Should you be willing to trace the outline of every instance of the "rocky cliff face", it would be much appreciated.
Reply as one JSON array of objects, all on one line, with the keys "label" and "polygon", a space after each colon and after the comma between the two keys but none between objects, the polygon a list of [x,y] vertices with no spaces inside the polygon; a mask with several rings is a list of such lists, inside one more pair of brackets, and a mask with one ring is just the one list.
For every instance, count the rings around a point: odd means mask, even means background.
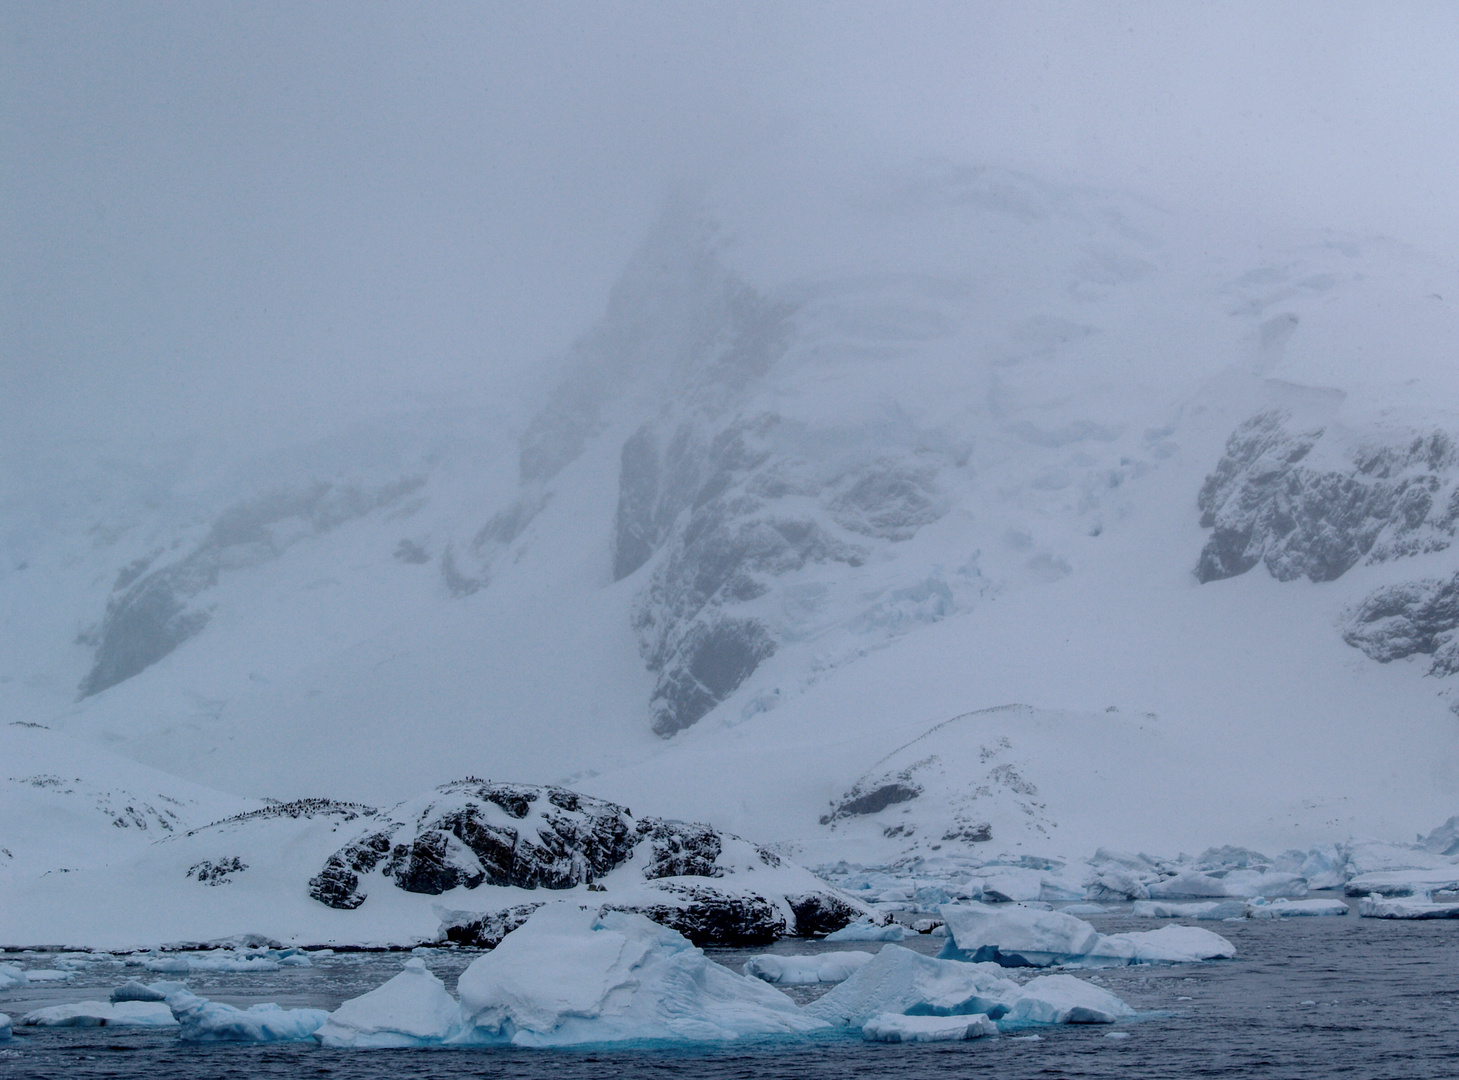
[{"label": "rocky cliff face", "polygon": [[1322,427],[1301,427],[1283,410],[1270,410],[1247,420],[1230,436],[1221,460],[1202,486],[1197,499],[1202,526],[1213,530],[1197,564],[1196,575],[1203,583],[1242,574],[1261,562],[1278,581],[1305,576],[1315,582],[1335,580],[1361,561],[1380,562],[1407,555],[1444,550],[1452,543],[1459,524],[1459,455],[1448,432],[1434,431],[1357,444],[1353,448],[1323,455],[1323,464],[1314,464],[1314,453],[1329,437]]},{"label": "rocky cliff face", "polygon": [[1380,663],[1415,655],[1433,656],[1428,675],[1445,676],[1459,672],[1459,573],[1448,579],[1423,579],[1377,589],[1347,615],[1343,629],[1344,640]]}]

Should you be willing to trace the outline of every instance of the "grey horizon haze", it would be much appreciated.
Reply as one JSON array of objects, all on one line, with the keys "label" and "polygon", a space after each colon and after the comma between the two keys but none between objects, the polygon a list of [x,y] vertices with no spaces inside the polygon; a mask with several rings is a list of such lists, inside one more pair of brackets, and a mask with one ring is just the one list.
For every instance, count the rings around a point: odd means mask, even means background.
[{"label": "grey horizon haze", "polygon": [[1220,216],[1388,235],[1452,261],[1459,242],[1454,176],[1459,176],[1459,9],[1444,4],[777,4],[231,5],[10,3],[0,10],[0,366],[2,447],[49,441],[204,437],[243,453],[417,401],[528,394],[540,373],[602,309],[609,286],[669,190],[738,168],[776,170],[785,160],[891,162],[931,156],[1023,168],[1067,180],[1123,187],[1164,204]]}]

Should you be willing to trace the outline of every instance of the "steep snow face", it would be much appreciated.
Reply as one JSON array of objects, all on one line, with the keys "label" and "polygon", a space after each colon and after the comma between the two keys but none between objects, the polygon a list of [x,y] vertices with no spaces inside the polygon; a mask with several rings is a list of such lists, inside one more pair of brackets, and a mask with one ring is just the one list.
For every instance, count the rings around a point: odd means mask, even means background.
[{"label": "steep snow face", "polygon": [[282,490],[227,508],[210,526],[204,539],[188,553],[153,570],[164,551],[160,548],[139,557],[119,572],[104,618],[96,629],[82,633],[82,643],[96,647],[95,663],[79,687],[83,697],[95,694],[130,678],[163,658],[206,626],[210,612],[197,600],[217,584],[220,573],[252,566],[277,557],[282,550],[306,536],[318,535],[344,522],[382,508],[396,506],[423,485],[423,478],[410,478],[372,490],[318,482],[303,490]]},{"label": "steep snow face", "polygon": [[217,818],[257,808],[257,801],[225,795],[162,773],[35,724],[12,722],[0,728],[0,881],[17,882],[48,872],[71,872],[99,866],[119,858],[132,857],[160,839],[181,834]]}]

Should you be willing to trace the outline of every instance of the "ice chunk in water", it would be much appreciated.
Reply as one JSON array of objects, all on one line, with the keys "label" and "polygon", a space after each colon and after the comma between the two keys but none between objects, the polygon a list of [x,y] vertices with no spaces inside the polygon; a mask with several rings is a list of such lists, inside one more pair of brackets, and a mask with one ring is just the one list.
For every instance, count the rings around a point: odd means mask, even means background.
[{"label": "ice chunk in water", "polygon": [[873,958],[873,954],[861,951],[847,951],[808,956],[787,956],[768,954],[751,957],[743,966],[744,973],[775,985],[804,985],[841,982]]},{"label": "ice chunk in water", "polygon": [[179,1024],[169,1007],[161,1001],[126,1001],[118,1003],[93,1001],[48,1006],[25,1014],[21,1019],[21,1026],[56,1027],[175,1027]]},{"label": "ice chunk in water", "polygon": [[1045,966],[1076,961],[1090,954],[1102,936],[1087,922],[1061,912],[1040,910],[1017,905],[992,906],[974,903],[966,905],[944,905],[940,911],[952,937],[941,954],[944,959],[964,959],[976,962],[995,962],[1003,966]]},{"label": "ice chunk in water", "polygon": [[462,1027],[460,1006],[420,958],[412,958],[406,962],[402,971],[377,989],[343,1003],[315,1033],[315,1038],[324,1046],[361,1048],[406,1047],[437,1045],[457,1037]]},{"label": "ice chunk in water", "polygon": [[911,1016],[883,1013],[869,1019],[862,1027],[862,1036],[866,1041],[897,1042],[961,1041],[998,1033],[997,1025],[984,1014],[948,1017],[934,1016]]},{"label": "ice chunk in water", "polygon": [[161,1002],[166,1000],[166,992],[156,986],[145,985],[135,980],[130,980],[111,991],[110,999],[113,1003],[133,1001],[150,1002]]},{"label": "ice chunk in water", "polygon": [[319,1009],[285,1009],[274,1003],[258,1004],[245,1010],[203,998],[183,988],[173,988],[165,1000],[181,1027],[180,1039],[191,1042],[277,1042],[310,1040],[330,1015]]},{"label": "ice chunk in water", "polygon": [[1419,899],[1395,898],[1384,898],[1376,893],[1360,899],[1358,906],[1359,915],[1365,917],[1392,919],[1408,919],[1419,920],[1459,918],[1459,902],[1433,903],[1426,897]]},{"label": "ice chunk in water", "polygon": [[863,918],[827,935],[823,940],[833,943],[856,942],[894,942],[903,940],[909,933],[907,928],[895,922],[885,925],[879,925],[871,921],[869,917]]},{"label": "ice chunk in water", "polygon": [[1132,1016],[1134,1011],[1113,993],[1071,975],[1055,974],[1032,979],[1023,988],[1004,1022],[1010,1025],[1029,1023],[1050,1024],[1079,1023],[1112,1023],[1121,1018]]},{"label": "ice chunk in water", "polygon": [[1303,916],[1345,916],[1349,914],[1349,907],[1343,900],[1314,898],[1295,900],[1279,899],[1269,903],[1248,902],[1245,907],[1245,913],[1248,918],[1259,919],[1281,918]]},{"label": "ice chunk in water", "polygon": [[0,991],[6,990],[26,985],[28,981],[26,973],[18,966],[7,964],[0,964]]},{"label": "ice chunk in water", "polygon": [[467,1027],[461,1041],[541,1046],[636,1040],[710,1040],[811,1031],[826,1024],[803,1013],[789,997],[758,979],[738,974],[710,960],[681,935],[636,914],[585,909],[569,902],[544,906],[490,952],[474,961],[459,978],[458,989]]},{"label": "ice chunk in water", "polygon": [[995,1019],[1007,1013],[1020,990],[995,964],[933,959],[897,945],[888,945],[844,982],[804,1008],[806,1013],[838,1025],[861,1026],[880,1013],[939,1016],[985,1014]]},{"label": "ice chunk in water", "polygon": [[1181,903],[1153,900],[1135,902],[1131,913],[1134,917],[1151,918],[1185,918],[1201,920],[1220,920],[1245,917],[1246,905],[1244,901],[1232,900]]},{"label": "ice chunk in water", "polygon": [[10,1017],[6,1014],[0,1012],[0,1042],[11,1039],[12,1027]]},{"label": "ice chunk in water", "polygon": [[1152,931],[1132,932],[1105,936],[1100,944],[1100,949],[1112,954],[1111,945],[1121,949],[1127,944],[1132,950],[1130,963],[1182,963],[1216,959],[1228,959],[1235,956],[1235,948],[1230,941],[1210,931],[1200,928],[1171,924]]},{"label": "ice chunk in water", "polygon": [[990,961],[1006,967],[1067,965],[1090,966],[1115,966],[1140,963],[1178,963],[1235,956],[1234,947],[1225,939],[1204,929],[1171,925],[1154,931],[1101,935],[1089,924],[1066,913],[1037,910],[1013,905],[994,908],[980,904],[943,906],[942,913],[951,935],[940,956],[947,960]]}]

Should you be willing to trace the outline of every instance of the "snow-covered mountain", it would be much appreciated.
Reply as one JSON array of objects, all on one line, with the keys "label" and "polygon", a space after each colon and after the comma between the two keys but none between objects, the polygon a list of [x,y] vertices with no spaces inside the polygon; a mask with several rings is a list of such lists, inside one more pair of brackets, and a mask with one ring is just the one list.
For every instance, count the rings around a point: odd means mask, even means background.
[{"label": "snow-covered mountain", "polygon": [[28,449],[6,481],[0,692],[6,714],[237,796],[394,802],[466,773],[507,781],[564,784],[653,814],[702,820],[817,862],[1089,852],[1101,844],[1168,851],[1231,843],[1295,848],[1361,834],[1407,839],[1453,814],[1459,789],[1458,601],[1459,279],[1449,265],[1381,239],[1243,226],[994,168],[930,165],[816,186],[722,190],[672,202],[538,401],[406,410],[311,444],[209,465],[184,445],[98,456],[74,443]]}]

